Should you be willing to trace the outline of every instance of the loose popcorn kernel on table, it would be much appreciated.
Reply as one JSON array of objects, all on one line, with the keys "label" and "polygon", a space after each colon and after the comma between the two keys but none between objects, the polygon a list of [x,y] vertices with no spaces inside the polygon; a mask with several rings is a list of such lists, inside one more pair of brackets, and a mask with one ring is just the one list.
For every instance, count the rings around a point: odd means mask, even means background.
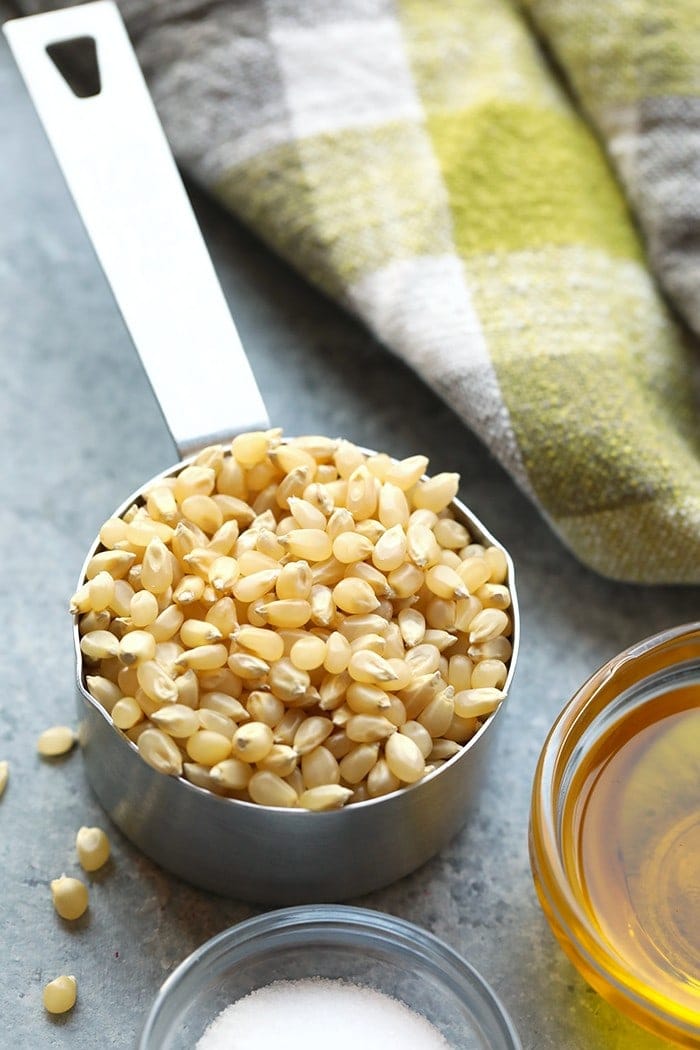
[{"label": "loose popcorn kernel on table", "polygon": [[56,757],[71,751],[76,741],[76,736],[73,730],[66,726],[55,726],[47,729],[41,733],[37,741],[37,751],[43,757]]},{"label": "loose popcorn kernel on table", "polygon": [[71,1010],[75,1004],[77,996],[77,982],[75,977],[63,975],[56,978],[45,986],[43,992],[43,1004],[48,1013],[61,1014]]},{"label": "loose popcorn kernel on table", "polygon": [[75,920],[81,917],[88,908],[89,899],[87,887],[78,879],[62,875],[59,879],[52,880],[50,885],[54,907],[56,911],[64,920]]},{"label": "loose popcorn kernel on table", "polygon": [[103,830],[97,827],[87,827],[83,826],[79,830],[76,837],[76,847],[79,863],[86,872],[94,872],[103,866],[110,857],[110,845],[107,836]]},{"label": "loose popcorn kernel on table", "polygon": [[100,531],[101,547],[88,563],[85,581],[70,602],[78,622],[87,689],[151,766],[221,795],[265,805],[322,809],[336,808],[412,785],[453,757],[503,700],[512,648],[508,562],[502,549],[478,543],[450,508],[458,487],[458,474],[442,473],[426,479],[427,457],[415,455],[399,462],[382,453],[367,454],[350,442],[313,435],[284,441],[279,430],[238,435],[228,447],[211,445],[173,476],[158,479],[122,517],[107,520]]}]

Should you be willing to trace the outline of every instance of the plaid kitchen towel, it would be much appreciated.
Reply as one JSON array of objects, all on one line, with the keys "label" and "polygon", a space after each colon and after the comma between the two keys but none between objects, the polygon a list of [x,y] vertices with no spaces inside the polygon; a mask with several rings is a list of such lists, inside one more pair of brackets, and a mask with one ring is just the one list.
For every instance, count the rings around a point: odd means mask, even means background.
[{"label": "plaid kitchen towel", "polygon": [[696,0],[591,0],[522,0],[558,60],[585,111],[601,132],[644,232],[653,269],[694,331],[700,334],[700,3]]},{"label": "plaid kitchen towel", "polygon": [[[507,0],[123,0],[121,6],[173,149],[184,168],[313,282],[363,319],[389,348],[408,362],[477,431],[578,557],[603,574],[630,581],[700,582],[700,432],[697,415],[697,348],[672,320],[649,271],[633,218],[600,142],[567,94],[521,8]],[[700,235],[686,182],[698,165],[700,135],[683,115],[697,109],[698,29],[700,6],[691,0],[664,5],[662,0],[530,0],[531,13],[598,127],[607,136],[662,275],[679,297],[689,283]],[[684,16],[676,35],[666,31],[648,64],[647,84],[639,76],[652,47],[647,32],[665,7]],[[22,0],[26,13],[51,5]],[[683,221],[669,225],[664,208]],[[692,319],[692,295],[682,301]]]}]

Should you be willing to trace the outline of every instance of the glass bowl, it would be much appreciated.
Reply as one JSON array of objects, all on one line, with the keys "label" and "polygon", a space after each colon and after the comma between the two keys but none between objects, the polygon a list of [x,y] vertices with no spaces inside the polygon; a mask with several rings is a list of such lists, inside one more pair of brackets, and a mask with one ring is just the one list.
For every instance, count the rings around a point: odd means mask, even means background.
[{"label": "glass bowl", "polygon": [[[345,906],[311,905],[274,911],[246,921],[212,938],[188,957],[164,983],[152,1007],[138,1045],[140,1050],[192,1050],[212,1020],[228,1005],[252,991],[278,980],[291,980],[319,976],[365,986],[402,1001],[426,1017],[455,1050],[521,1050],[521,1044],[511,1022],[494,993],[470,965],[437,938],[409,922],[374,911]],[[329,1031],[329,1047],[334,1035]]]},{"label": "glass bowl", "polygon": [[[544,745],[534,779],[530,824],[530,855],[535,884],[543,910],[562,948],[584,977],[604,998],[653,1033],[686,1047],[699,1047],[700,1031],[700,825],[700,622],[674,628],[637,643],[600,668],[563,708]],[[684,809],[674,808],[682,798]]]}]

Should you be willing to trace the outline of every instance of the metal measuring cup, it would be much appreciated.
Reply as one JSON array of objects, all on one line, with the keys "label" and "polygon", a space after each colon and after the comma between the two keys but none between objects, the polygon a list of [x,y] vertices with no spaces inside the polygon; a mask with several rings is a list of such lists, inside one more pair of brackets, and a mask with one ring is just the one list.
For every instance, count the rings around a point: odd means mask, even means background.
[{"label": "metal measuring cup", "polygon": [[[269,426],[267,414],[116,6],[108,0],[7,22],[4,31],[150,381],[182,461],[146,483],[112,513],[119,517],[161,478],[176,474],[201,447],[229,440],[239,432]],[[76,617],[74,628],[77,699],[81,747],[90,784],[109,817],[138,848],[167,870],[204,889],[247,900],[270,903],[341,900],[368,892],[411,872],[440,850],[464,824],[485,773],[504,704],[490,717],[457,755],[413,786],[335,811],[318,813],[265,807],[215,795],[180,777],[168,777],[151,768],[87,690]],[[46,51],[53,45],[83,37],[94,42],[100,75],[100,93],[77,98]],[[478,543],[499,546],[495,538],[457,498],[450,508]],[[511,659],[504,690],[509,690],[517,660],[519,617],[512,562],[506,553],[513,625]],[[199,373],[189,366],[193,346],[207,376],[216,374],[219,380],[198,397]],[[89,551],[80,576],[100,546],[98,537]]]}]

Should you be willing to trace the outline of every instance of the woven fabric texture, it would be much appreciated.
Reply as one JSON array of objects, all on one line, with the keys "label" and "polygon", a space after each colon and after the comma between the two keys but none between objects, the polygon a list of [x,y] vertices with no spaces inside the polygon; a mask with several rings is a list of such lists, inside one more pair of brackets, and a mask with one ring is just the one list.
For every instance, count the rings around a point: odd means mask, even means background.
[{"label": "woven fabric texture", "polygon": [[[565,544],[597,572],[628,581],[700,583],[700,429],[698,422],[698,345],[673,316],[656,282],[662,281],[690,325],[700,330],[698,255],[700,248],[700,5],[693,0],[529,0],[522,8],[508,0],[247,0],[125,0],[120,4],[174,152],[186,171],[319,287],[361,318],[388,348],[409,363],[472,427],[539,507]],[[24,13],[52,5],[25,1]]]}]

